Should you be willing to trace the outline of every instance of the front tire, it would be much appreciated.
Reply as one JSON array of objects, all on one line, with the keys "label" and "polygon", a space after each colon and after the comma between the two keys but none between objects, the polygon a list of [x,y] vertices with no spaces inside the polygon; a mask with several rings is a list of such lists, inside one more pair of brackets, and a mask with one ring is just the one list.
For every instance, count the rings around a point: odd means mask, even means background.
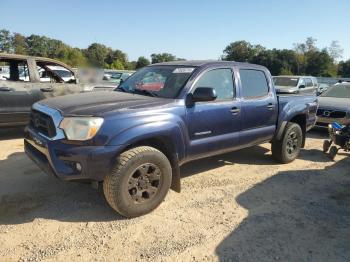
[{"label": "front tire", "polygon": [[155,148],[147,146],[142,146],[129,149],[118,156],[116,164],[111,173],[107,175],[103,183],[104,194],[107,201],[111,207],[123,216],[130,218],[140,216],[150,212],[159,206],[164,199],[171,185],[172,171],[170,162],[164,154]]},{"label": "front tire", "polygon": [[298,156],[300,152],[301,147],[303,138],[303,134],[301,128],[298,124],[294,123],[288,123],[286,127],[280,140],[276,140],[272,142],[272,156],[278,161],[282,163],[289,163],[295,160]]}]

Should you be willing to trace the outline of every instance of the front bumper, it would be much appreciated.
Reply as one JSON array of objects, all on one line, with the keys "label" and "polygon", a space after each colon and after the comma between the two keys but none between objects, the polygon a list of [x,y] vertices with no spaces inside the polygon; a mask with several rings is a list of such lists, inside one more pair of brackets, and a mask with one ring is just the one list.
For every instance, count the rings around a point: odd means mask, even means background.
[{"label": "front bumper", "polygon": [[323,117],[319,117],[318,115],[317,120],[315,126],[319,127],[323,127],[328,128],[328,124],[330,124],[336,122],[342,125],[349,125],[350,123],[350,118],[339,118]]},{"label": "front bumper", "polygon": [[[123,147],[122,145],[116,146],[86,146],[69,144],[65,143],[61,140],[50,140],[43,136],[37,133],[28,126],[25,131],[25,141],[24,139],[25,153],[46,173],[51,174],[63,180],[85,180],[102,181],[106,175],[110,172],[115,163],[116,157],[121,151]],[[77,164],[78,162],[81,168],[77,168]]]}]

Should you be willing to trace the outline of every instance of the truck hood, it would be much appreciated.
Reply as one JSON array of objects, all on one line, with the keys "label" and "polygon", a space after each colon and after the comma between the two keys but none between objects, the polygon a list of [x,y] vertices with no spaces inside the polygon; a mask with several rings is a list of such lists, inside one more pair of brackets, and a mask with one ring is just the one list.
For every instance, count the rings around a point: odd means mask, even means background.
[{"label": "truck hood", "polygon": [[39,101],[40,104],[59,110],[63,116],[75,115],[94,116],[99,116],[112,111],[130,109],[150,109],[158,106],[162,106],[173,102],[173,99],[169,99],[145,96],[141,95],[112,91],[101,91],[99,92],[91,92],[57,97]]},{"label": "truck hood", "polygon": [[336,109],[340,109],[346,111],[350,111],[350,98],[343,98],[329,97],[325,97],[319,96],[318,98],[319,104],[319,108]]}]

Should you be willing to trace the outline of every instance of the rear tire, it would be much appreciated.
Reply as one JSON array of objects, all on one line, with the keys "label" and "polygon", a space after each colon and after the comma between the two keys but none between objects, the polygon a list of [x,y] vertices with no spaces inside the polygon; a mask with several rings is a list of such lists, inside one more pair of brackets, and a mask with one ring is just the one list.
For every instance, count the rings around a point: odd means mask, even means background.
[{"label": "rear tire", "polygon": [[274,140],[272,143],[272,156],[278,161],[282,163],[289,163],[295,160],[298,156],[302,145],[303,135],[301,128],[298,124],[294,123],[288,123],[286,127],[280,140]]},{"label": "rear tire", "polygon": [[142,146],[129,149],[118,156],[116,164],[111,173],[105,177],[103,184],[104,194],[107,201],[112,208],[123,216],[130,218],[140,216],[150,212],[159,206],[164,199],[171,185],[172,171],[170,162],[164,154],[157,149],[147,146]]},{"label": "rear tire", "polygon": [[332,142],[328,140],[324,140],[323,147],[323,152],[326,153],[328,152],[330,147],[332,143]]},{"label": "rear tire", "polygon": [[329,157],[333,162],[337,154],[338,150],[339,149],[335,146],[332,146],[330,149],[329,153]]}]

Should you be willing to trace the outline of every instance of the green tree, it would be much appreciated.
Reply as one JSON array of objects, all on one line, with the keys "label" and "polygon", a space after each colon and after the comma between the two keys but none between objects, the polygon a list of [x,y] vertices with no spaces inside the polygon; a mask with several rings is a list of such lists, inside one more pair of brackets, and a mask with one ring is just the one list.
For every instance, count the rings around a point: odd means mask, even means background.
[{"label": "green tree", "polygon": [[27,54],[27,47],[26,40],[25,36],[22,35],[18,33],[14,33],[12,38],[12,42],[13,52],[16,54],[20,54],[24,55]]},{"label": "green tree", "polygon": [[237,42],[230,43],[224,50],[223,60],[235,61],[240,62],[249,62],[253,60],[253,58],[263,51],[264,49],[261,45],[255,46],[246,41],[235,41]]},{"label": "green tree", "polygon": [[67,55],[66,60],[62,61],[73,67],[82,67],[87,65],[87,60],[83,53],[80,49],[76,48],[69,48]]},{"label": "green tree", "polygon": [[58,59],[63,61],[67,60],[68,54],[70,47],[65,44],[61,41],[53,39],[48,39],[50,38],[46,39],[47,51],[47,55],[49,58]]},{"label": "green tree", "polygon": [[350,77],[350,59],[346,61],[341,61],[339,64],[338,71],[338,75],[344,77]]},{"label": "green tree", "polygon": [[0,52],[2,52],[11,53],[12,49],[12,38],[10,32],[7,30],[3,29],[1,30],[0,31]]},{"label": "green tree", "polygon": [[308,37],[305,42],[306,50],[306,52],[314,51],[318,51],[318,48],[316,46],[317,39],[310,37]]},{"label": "green tree", "polygon": [[140,56],[142,57],[139,57],[136,63],[136,64],[135,68],[138,69],[149,65],[150,63],[150,61],[146,58],[144,56]]},{"label": "green tree", "polygon": [[123,67],[126,67],[126,63],[128,62],[128,59],[126,54],[120,50],[113,50],[110,48],[108,48],[108,53],[105,59],[105,63],[109,65],[113,64],[115,60],[116,61],[117,60],[122,63]]},{"label": "green tree", "polygon": [[102,68],[107,67],[106,59],[108,63],[109,61],[110,63],[109,59],[108,61],[110,53],[111,49],[102,44],[94,43],[84,50],[85,55],[89,63],[93,66],[100,67]]},{"label": "green tree", "polygon": [[131,62],[127,62],[125,65],[125,69],[128,70],[135,70],[136,68],[136,61],[129,61]]},{"label": "green tree", "polygon": [[306,54],[307,66],[306,64],[305,72],[306,74],[316,76],[322,76],[329,77],[336,76],[337,72],[334,67],[333,60],[330,56],[327,50],[328,49],[324,49],[320,51],[311,51]]},{"label": "green tree", "polygon": [[35,56],[39,56],[48,57],[48,38],[46,37],[33,34],[26,38],[26,43],[28,47],[27,51],[28,55]]},{"label": "green tree", "polygon": [[152,64],[164,62],[175,61],[176,59],[177,58],[173,55],[168,53],[161,53],[157,54],[153,53],[155,54],[151,54],[151,60]]},{"label": "green tree", "polygon": [[124,70],[125,69],[122,61],[121,61],[117,59],[110,65],[111,70],[112,69],[120,70]]},{"label": "green tree", "polygon": [[328,52],[330,56],[333,60],[335,62],[340,61],[338,60],[342,58],[343,52],[344,51],[341,47],[338,41],[332,41],[332,42],[329,48],[328,47]]}]

